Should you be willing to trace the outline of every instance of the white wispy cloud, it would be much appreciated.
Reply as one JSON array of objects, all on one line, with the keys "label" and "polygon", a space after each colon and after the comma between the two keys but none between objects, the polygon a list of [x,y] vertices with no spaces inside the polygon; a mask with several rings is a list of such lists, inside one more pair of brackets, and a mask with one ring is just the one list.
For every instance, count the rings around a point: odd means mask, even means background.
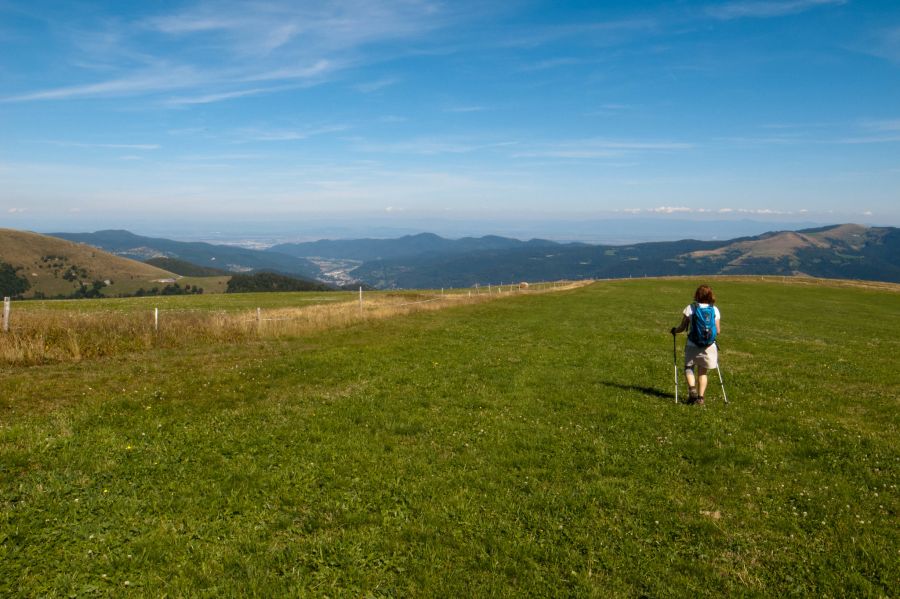
[{"label": "white wispy cloud", "polygon": [[825,6],[837,6],[846,4],[847,0],[739,0],[737,1],[707,7],[706,14],[713,18],[721,20],[730,20],[744,18],[764,18],[784,16],[803,12],[812,9]]},{"label": "white wispy cloud", "polygon": [[326,59],[318,59],[307,64],[283,66],[266,70],[252,70],[239,77],[232,78],[239,83],[280,80],[298,80],[313,79],[350,66],[350,63]]},{"label": "white wispy cloud", "polygon": [[562,57],[558,58],[547,59],[528,64],[520,67],[520,70],[526,72],[534,72],[541,71],[563,67],[584,64],[584,59],[569,57]]},{"label": "white wispy cloud", "polygon": [[658,213],[668,214],[681,213],[687,213],[695,211],[690,208],[682,206],[659,206],[661,207],[652,208],[645,210],[645,212]]},{"label": "white wispy cloud", "polygon": [[[168,99],[168,106],[203,104],[275,92],[286,89],[280,86],[259,86],[260,82],[316,85],[346,69],[379,60],[379,54],[370,49],[384,43],[416,38],[447,24],[449,11],[439,4],[423,0],[337,0],[313,3],[282,0],[216,2],[202,0],[172,13],[121,25],[113,32],[106,23],[70,36],[82,56],[76,60],[84,64],[100,63],[103,71],[115,74],[105,79],[30,91],[0,97],[0,101],[16,102],[155,95],[185,90],[189,95]],[[382,79],[371,90],[394,83]],[[80,74],[96,75],[94,68]],[[103,42],[79,43],[96,38]],[[178,53],[166,49],[177,46]]]},{"label": "white wispy cloud", "polygon": [[864,54],[877,57],[895,63],[900,63],[900,26],[895,25],[886,27],[880,28],[851,46],[852,50]]},{"label": "white wispy cloud", "polygon": [[768,216],[777,216],[800,215],[807,214],[809,211],[805,209],[793,210],[783,210],[767,208],[732,208],[728,207],[722,208],[692,207],[684,206],[657,206],[659,207],[641,208],[629,208],[616,211],[631,214],[684,214],[723,215],[740,214],[745,215]]},{"label": "white wispy cloud", "polygon": [[887,120],[873,120],[865,121],[861,124],[864,128],[877,131],[886,132],[900,131],[900,119],[889,119]]},{"label": "white wispy cloud", "polygon": [[562,40],[586,40],[596,46],[613,46],[630,40],[635,37],[658,31],[663,23],[656,17],[626,19],[563,24],[538,27],[530,26],[526,29],[512,29],[495,43],[502,47],[520,47],[531,48],[553,43]]},{"label": "white wispy cloud", "polygon": [[761,128],[769,130],[786,131],[792,131],[817,130],[829,127],[833,127],[835,123],[819,122],[799,122],[795,123],[787,122],[775,122],[761,125]]},{"label": "white wispy cloud", "polygon": [[206,79],[192,67],[181,66],[168,69],[146,71],[94,83],[59,87],[0,98],[0,101],[11,102],[18,102],[40,100],[60,100],[77,98],[122,96],[161,92],[196,86],[198,81]]},{"label": "white wispy cloud", "polygon": [[831,142],[836,144],[847,145],[876,144],[900,143],[900,134],[896,134],[894,135],[875,135],[869,136],[847,137],[834,140]]},{"label": "white wispy cloud", "polygon": [[[779,131],[777,134],[738,136],[715,138],[715,142],[743,146],[845,145],[884,144],[900,142],[900,120],[896,119],[872,120],[843,125],[829,124],[795,124],[763,125],[763,129]],[[825,127],[843,129],[842,134],[836,133],[826,136]]]},{"label": "white wispy cloud", "polygon": [[357,151],[371,153],[383,153],[421,155],[429,156],[444,154],[464,154],[516,145],[516,141],[501,141],[489,142],[458,138],[418,138],[393,142],[376,142],[365,140],[355,140],[354,147]]},{"label": "white wispy cloud", "polygon": [[191,162],[222,161],[236,161],[259,160],[267,158],[266,154],[252,153],[226,153],[224,154],[195,154],[180,156],[178,160]]},{"label": "white wispy cloud", "polygon": [[461,106],[455,106],[449,107],[444,109],[444,112],[455,113],[466,113],[479,112],[484,111],[489,109],[485,106],[475,105],[463,105]]},{"label": "white wispy cloud", "polygon": [[329,133],[345,131],[351,128],[347,125],[339,124],[315,127],[299,128],[284,128],[280,129],[268,128],[248,128],[242,129],[236,132],[236,136],[240,142],[278,142],[302,140]]},{"label": "white wispy cloud", "polygon": [[373,93],[385,88],[392,86],[398,83],[400,79],[394,78],[383,78],[377,80],[365,82],[353,86],[353,88],[362,93]]},{"label": "white wispy cloud", "polygon": [[181,11],[145,21],[144,25],[149,29],[174,36],[207,35],[211,42],[219,44],[229,52],[240,55],[257,56],[293,46],[299,46],[317,53],[355,48],[369,43],[417,35],[429,30],[436,25],[434,18],[440,16],[440,7],[434,3],[422,1],[387,0],[334,0],[327,2],[269,1],[262,2],[230,1],[205,1],[194,4]]},{"label": "white wispy cloud", "polygon": [[260,95],[288,89],[294,89],[294,86],[272,86],[274,87],[255,88],[190,96],[174,97],[166,100],[166,104],[174,106],[205,104],[219,102],[227,100]]},{"label": "white wispy cloud", "polygon": [[321,59],[304,66],[278,67],[260,70],[216,69],[206,69],[201,66],[184,65],[180,66],[156,66],[126,76],[88,84],[61,87],[0,98],[4,102],[19,102],[41,100],[57,100],[152,95],[183,90],[204,90],[213,87],[231,86],[237,89],[211,93],[203,92],[193,96],[170,98],[165,103],[172,105],[203,104],[236,98],[275,92],[300,86],[304,83],[266,87],[242,88],[238,86],[268,81],[305,81],[307,85],[313,85],[322,81],[325,76],[339,67],[337,62]]},{"label": "white wispy cloud", "polygon": [[118,149],[150,151],[162,148],[159,144],[151,143],[103,143],[83,142],[59,140],[48,140],[41,143],[45,143],[65,147],[90,148],[113,149]]},{"label": "white wispy cloud", "polygon": [[691,150],[696,144],[665,140],[620,140],[595,138],[591,139],[564,141],[535,146],[516,153],[513,157],[522,158],[531,158],[536,157],[570,159],[594,159],[620,157],[629,154],[643,152],[665,152]]},{"label": "white wispy cloud", "polygon": [[742,146],[790,145],[807,144],[817,143],[816,141],[803,134],[787,134],[783,135],[745,136],[736,136],[717,138],[714,141],[731,145]]},{"label": "white wispy cloud", "polygon": [[621,115],[626,112],[633,111],[637,106],[618,103],[606,103],[600,105],[595,109],[584,112],[584,116],[595,117],[605,117]]}]

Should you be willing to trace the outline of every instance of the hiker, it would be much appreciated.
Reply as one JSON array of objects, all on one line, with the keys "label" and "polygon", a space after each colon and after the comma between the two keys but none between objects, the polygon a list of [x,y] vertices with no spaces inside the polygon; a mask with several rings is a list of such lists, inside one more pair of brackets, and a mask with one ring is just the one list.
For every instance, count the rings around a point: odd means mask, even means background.
[{"label": "hiker", "polygon": [[721,330],[719,309],[714,305],[716,300],[713,291],[708,285],[701,285],[695,290],[694,301],[684,309],[682,320],[678,327],[674,327],[669,331],[673,336],[684,331],[689,331],[684,353],[685,367],[685,374],[689,387],[689,404],[703,405],[705,392],[708,382],[707,371],[718,367],[717,347],[715,343],[716,336]]}]

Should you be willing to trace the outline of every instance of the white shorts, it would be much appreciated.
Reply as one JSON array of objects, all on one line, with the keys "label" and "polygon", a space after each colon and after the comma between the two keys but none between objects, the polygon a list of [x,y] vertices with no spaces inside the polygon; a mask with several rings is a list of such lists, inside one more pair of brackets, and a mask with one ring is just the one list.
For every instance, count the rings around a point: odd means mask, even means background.
[{"label": "white shorts", "polygon": [[685,368],[690,368],[696,366],[704,367],[708,370],[717,368],[717,346],[714,344],[705,348],[701,348],[691,343],[685,345],[684,359],[685,357]]}]

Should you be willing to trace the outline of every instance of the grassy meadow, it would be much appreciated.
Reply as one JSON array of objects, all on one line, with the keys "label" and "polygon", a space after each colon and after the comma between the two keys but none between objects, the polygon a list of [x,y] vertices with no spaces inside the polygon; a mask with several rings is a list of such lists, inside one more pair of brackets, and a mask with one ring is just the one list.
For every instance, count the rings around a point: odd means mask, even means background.
[{"label": "grassy meadow", "polygon": [[[699,281],[686,279],[634,279],[540,294],[510,294],[498,301],[466,301],[427,311],[403,311],[267,335],[132,347],[74,361],[68,355],[39,365],[0,364],[0,596],[649,596],[896,596],[900,587],[900,430],[900,294],[895,287],[870,288],[771,281],[712,280],[723,316],[721,363],[731,405],[724,405],[714,376],[703,407],[674,404],[671,328]],[[265,300],[261,297],[160,297],[184,309],[202,307],[242,315]],[[133,304],[104,300],[95,307],[127,313]],[[276,308],[310,294],[285,294]]]},{"label": "grassy meadow", "polygon": [[[9,335],[0,335],[0,364],[31,365],[105,357],[155,348],[181,348],[205,344],[242,342],[260,338],[294,336],[324,329],[330,330],[367,320],[387,318],[423,310],[433,310],[463,303],[478,303],[525,292],[508,286],[484,291],[458,290],[435,290],[364,292],[361,305],[357,292],[241,293],[215,297],[191,295],[118,298],[114,299],[17,301],[13,305]],[[526,293],[540,293],[568,286],[581,286],[585,282],[559,282],[532,286]]]}]

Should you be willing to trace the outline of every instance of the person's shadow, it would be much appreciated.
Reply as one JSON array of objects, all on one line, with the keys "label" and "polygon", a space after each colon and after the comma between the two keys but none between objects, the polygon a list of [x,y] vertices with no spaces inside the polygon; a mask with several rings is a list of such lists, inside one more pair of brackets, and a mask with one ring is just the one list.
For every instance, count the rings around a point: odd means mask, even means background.
[{"label": "person's shadow", "polygon": [[628,385],[620,383],[604,381],[600,381],[599,384],[609,387],[612,387],[628,391],[636,391],[649,396],[657,398],[670,399],[674,399],[674,393],[663,391],[652,387],[635,385]]}]

